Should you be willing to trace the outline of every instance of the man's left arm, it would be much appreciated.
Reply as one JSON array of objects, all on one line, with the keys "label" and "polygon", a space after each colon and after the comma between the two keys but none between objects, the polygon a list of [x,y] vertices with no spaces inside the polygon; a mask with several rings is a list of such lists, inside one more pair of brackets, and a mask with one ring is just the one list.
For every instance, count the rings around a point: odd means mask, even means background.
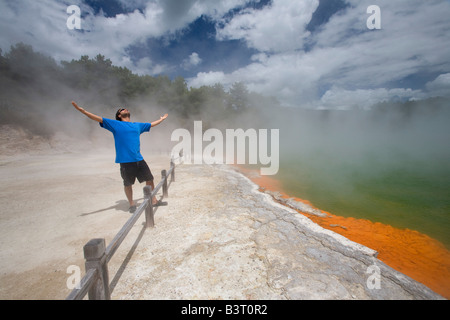
[{"label": "man's left arm", "polygon": [[160,117],[160,119],[155,121],[151,122],[151,127],[154,127],[158,125],[165,120],[168,116],[168,114],[164,114],[166,115]]}]

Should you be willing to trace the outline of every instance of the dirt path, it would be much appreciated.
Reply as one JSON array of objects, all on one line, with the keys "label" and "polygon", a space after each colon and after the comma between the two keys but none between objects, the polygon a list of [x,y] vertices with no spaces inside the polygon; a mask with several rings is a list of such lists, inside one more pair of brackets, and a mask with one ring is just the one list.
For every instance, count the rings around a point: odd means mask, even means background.
[{"label": "dirt path", "polygon": [[[1,209],[0,220],[0,299],[64,299],[70,291],[65,284],[68,277],[67,268],[72,265],[79,266],[84,274],[83,245],[92,238],[100,237],[110,241],[130,216],[118,167],[114,162],[114,156],[109,150],[97,154],[63,154],[4,157],[0,159],[0,205]],[[170,157],[154,157],[151,162],[155,177],[159,177],[159,172],[169,167]],[[142,185],[135,185],[136,198],[142,198]]]}]

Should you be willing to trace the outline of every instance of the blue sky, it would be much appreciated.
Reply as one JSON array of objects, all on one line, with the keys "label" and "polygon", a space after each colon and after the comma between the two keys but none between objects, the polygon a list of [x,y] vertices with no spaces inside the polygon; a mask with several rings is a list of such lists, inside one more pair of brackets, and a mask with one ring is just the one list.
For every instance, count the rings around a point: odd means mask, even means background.
[{"label": "blue sky", "polygon": [[[283,105],[310,108],[343,109],[358,106],[367,107],[380,101],[420,99],[436,96],[450,96],[450,1],[442,0],[375,0],[195,0],[1,0],[0,5],[0,48],[5,52],[15,43],[22,42],[32,45],[37,51],[50,55],[57,61],[79,59],[81,55],[95,56],[100,53],[111,59],[115,65],[124,66],[139,74],[178,76],[183,76],[189,86],[213,85],[220,81],[226,88],[238,81],[245,82],[250,90],[276,97]],[[69,30],[65,24],[70,15],[66,12],[68,5],[78,5],[81,10],[81,30]],[[381,10],[381,30],[369,30],[366,24],[368,17],[367,8],[375,3]]]}]

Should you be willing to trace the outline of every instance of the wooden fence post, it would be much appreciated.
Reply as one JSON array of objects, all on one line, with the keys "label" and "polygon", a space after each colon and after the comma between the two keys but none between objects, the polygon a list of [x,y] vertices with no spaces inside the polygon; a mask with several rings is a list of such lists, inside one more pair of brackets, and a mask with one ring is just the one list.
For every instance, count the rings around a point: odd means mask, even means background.
[{"label": "wooden fence post", "polygon": [[154,227],[154,214],[152,200],[152,187],[150,186],[145,186],[144,189],[144,198],[148,201],[147,206],[145,210],[146,226],[148,228],[150,227]]},{"label": "wooden fence post", "polygon": [[91,239],[83,248],[85,260],[85,264],[86,272],[90,269],[97,269],[97,278],[89,291],[88,295],[90,300],[110,300],[110,296],[109,279],[108,270],[105,251],[106,251],[105,239]]},{"label": "wooden fence post", "polygon": [[172,169],[171,174],[171,182],[174,182],[175,180],[175,164],[173,160],[173,158],[170,163],[170,168]]},{"label": "wooden fence post", "polygon": [[166,170],[162,170],[161,173],[163,184],[162,189],[163,187],[163,198],[168,197],[168,191],[167,176],[167,172]]}]

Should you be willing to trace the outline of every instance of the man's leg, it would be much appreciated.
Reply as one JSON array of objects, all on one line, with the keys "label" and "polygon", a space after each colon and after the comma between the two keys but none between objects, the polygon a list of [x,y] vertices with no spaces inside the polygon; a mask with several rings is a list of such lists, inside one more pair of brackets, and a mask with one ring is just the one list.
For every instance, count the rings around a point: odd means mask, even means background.
[{"label": "man's leg", "polygon": [[122,163],[120,169],[121,175],[123,179],[124,185],[124,190],[128,201],[130,205],[129,211],[133,214],[136,209],[136,206],[134,201],[133,200],[133,194],[132,185],[134,184],[135,180],[135,173],[137,169],[133,163]]},{"label": "man's leg", "polygon": [[[139,182],[145,182],[147,186],[151,186],[152,190],[156,189],[155,188],[154,182],[154,178],[152,174],[150,169],[144,159],[136,164],[138,164],[138,170],[137,177]],[[157,204],[157,200],[155,195],[152,200],[152,205],[153,205]]]},{"label": "man's leg", "polygon": [[124,189],[128,202],[129,200],[130,207],[134,206],[133,195],[132,185],[128,186],[125,186]]},{"label": "man's leg", "polygon": [[[153,191],[155,187],[154,185],[154,181],[152,180],[150,181],[146,181],[146,185],[152,186],[151,187]],[[154,196],[152,200],[152,204],[155,205],[157,202],[157,200],[155,196]]]}]

